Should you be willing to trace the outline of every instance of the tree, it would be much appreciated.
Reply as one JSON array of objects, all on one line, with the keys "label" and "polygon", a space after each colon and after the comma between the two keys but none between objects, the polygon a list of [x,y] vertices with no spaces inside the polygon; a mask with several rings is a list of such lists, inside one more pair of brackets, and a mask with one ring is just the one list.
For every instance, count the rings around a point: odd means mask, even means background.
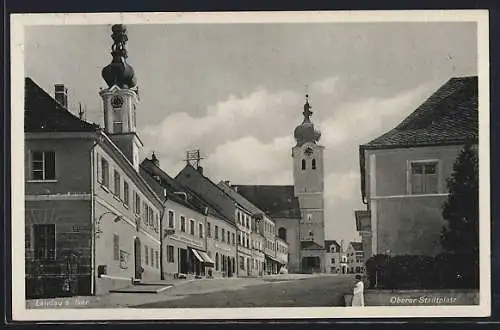
[{"label": "tree", "polygon": [[470,145],[466,145],[459,154],[455,162],[452,175],[447,181],[449,195],[443,206],[442,215],[447,222],[447,226],[442,229],[441,239],[442,245],[445,251],[452,255],[454,261],[446,267],[452,267],[457,277],[462,278],[465,285],[471,285],[476,286],[478,281],[479,239],[479,195],[478,172],[478,160],[477,151]]},{"label": "tree", "polygon": [[442,233],[442,244],[445,250],[452,253],[461,254],[477,254],[479,249],[479,211],[478,160],[477,153],[470,145],[466,145],[460,153],[454,165],[452,175],[447,181],[449,195],[447,200],[444,204],[442,213],[443,217],[447,222],[448,226],[443,228]]}]

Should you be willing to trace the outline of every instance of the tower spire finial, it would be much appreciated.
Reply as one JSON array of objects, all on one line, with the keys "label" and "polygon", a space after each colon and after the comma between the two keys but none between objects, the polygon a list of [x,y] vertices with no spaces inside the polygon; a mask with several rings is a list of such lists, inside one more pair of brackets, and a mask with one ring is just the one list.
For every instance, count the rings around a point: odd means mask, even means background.
[{"label": "tower spire finial", "polygon": [[304,119],[304,120],[308,121],[310,120],[310,116],[314,113],[313,112],[309,110],[313,107],[309,105],[309,94],[306,93],[305,96],[304,113],[303,111]]}]

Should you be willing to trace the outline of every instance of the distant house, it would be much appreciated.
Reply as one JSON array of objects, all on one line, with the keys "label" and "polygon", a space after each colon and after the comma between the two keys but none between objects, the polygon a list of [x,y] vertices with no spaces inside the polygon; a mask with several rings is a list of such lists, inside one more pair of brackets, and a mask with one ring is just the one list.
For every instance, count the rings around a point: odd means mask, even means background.
[{"label": "distant house", "polygon": [[356,213],[357,227],[363,238],[364,250],[368,256],[381,253],[393,255],[414,254],[435,255],[441,252],[440,234],[442,227],[447,223],[441,218],[442,206],[448,195],[446,180],[450,177],[455,160],[465,144],[478,145],[478,79],[474,76],[453,78],[449,80],[395,128],[370,142],[360,146],[361,192],[363,202],[367,205],[367,209]]},{"label": "distant house", "polygon": [[325,251],[326,249],[325,258],[325,272],[328,273],[339,274],[343,273],[342,265],[342,252],[341,245],[336,242],[338,241],[332,240],[325,240]]},{"label": "distant house", "polygon": [[363,246],[361,242],[350,242],[346,251],[348,270],[349,273],[354,273],[358,274],[364,272],[365,270],[364,257]]}]

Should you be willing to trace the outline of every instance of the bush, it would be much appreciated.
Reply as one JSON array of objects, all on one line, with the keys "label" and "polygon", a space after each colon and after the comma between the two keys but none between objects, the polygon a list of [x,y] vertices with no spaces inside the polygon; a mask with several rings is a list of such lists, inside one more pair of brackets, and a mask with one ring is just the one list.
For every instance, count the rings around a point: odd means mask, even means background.
[{"label": "bush", "polygon": [[475,288],[479,288],[478,273],[478,267],[472,268],[469,266],[474,263],[473,255],[441,254],[435,257],[416,255],[406,255],[391,257],[384,255],[375,255],[366,262],[367,275],[370,282],[370,288],[376,287],[382,289],[452,289]]}]

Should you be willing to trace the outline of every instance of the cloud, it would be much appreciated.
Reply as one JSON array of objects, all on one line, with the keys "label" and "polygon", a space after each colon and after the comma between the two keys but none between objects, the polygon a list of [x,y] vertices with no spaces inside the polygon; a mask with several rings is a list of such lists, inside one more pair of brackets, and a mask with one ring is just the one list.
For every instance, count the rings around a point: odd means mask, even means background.
[{"label": "cloud", "polygon": [[339,85],[338,83],[339,81],[339,77],[335,76],[336,77],[329,77],[319,81],[315,82],[311,85],[310,91],[312,95],[318,94],[323,95],[328,95],[332,96],[337,94],[337,90]]},{"label": "cloud", "polygon": [[[182,159],[187,149],[200,149],[204,158],[202,164],[206,175],[214,181],[229,180],[238,184],[293,184],[291,150],[294,144],[293,130],[302,120],[303,96],[290,90],[271,91],[263,87],[257,87],[249,95],[238,97],[232,94],[224,100],[208,106],[203,116],[195,117],[184,111],[170,114],[157,124],[148,126],[141,130],[145,145],[151,145],[160,157],[163,168],[174,177],[184,164]],[[343,99],[338,90],[351,88],[341,77],[328,77],[310,85],[314,96],[314,112],[313,120],[322,132],[321,144],[325,146],[325,225],[327,238],[353,240],[356,236],[353,211],[365,207],[361,205],[358,150],[359,144],[368,142],[391,129],[421,103],[436,86],[432,82],[386,96],[366,95],[355,98]]]}]

